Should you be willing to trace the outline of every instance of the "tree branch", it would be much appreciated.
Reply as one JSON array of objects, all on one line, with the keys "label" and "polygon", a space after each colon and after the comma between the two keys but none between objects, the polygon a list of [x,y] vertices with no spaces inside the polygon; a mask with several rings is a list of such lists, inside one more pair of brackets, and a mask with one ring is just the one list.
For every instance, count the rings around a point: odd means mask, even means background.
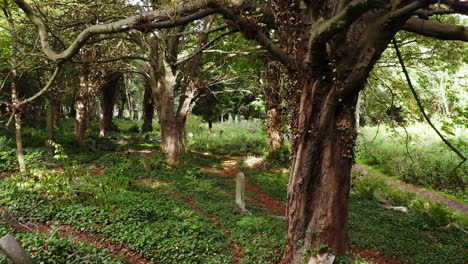
[{"label": "tree branch", "polygon": [[223,17],[232,21],[238,27],[240,31],[244,33],[248,32],[251,36],[250,38],[257,40],[257,42],[272,54],[274,58],[275,58],[284,64],[286,67],[291,69],[296,67],[292,64],[293,60],[289,57],[287,53],[272,41],[262,30],[257,24],[252,24],[246,19],[239,15],[235,13],[230,9],[215,2],[213,5]]},{"label": "tree branch", "polygon": [[192,54],[176,62],[173,66],[175,67],[179,65],[188,61],[193,58],[200,53],[211,46],[218,40],[225,36],[226,36],[235,32],[237,32],[237,30],[231,30],[226,32],[225,32],[217,36],[207,43],[201,47],[196,51]]},{"label": "tree branch", "polygon": [[[186,24],[194,20],[199,19],[201,15],[205,16],[214,11],[207,7],[213,4],[220,4],[228,6],[235,6],[244,4],[247,0],[239,0],[235,1],[227,0],[210,0],[184,1],[169,8],[156,10],[148,12],[142,15],[131,16],[127,18],[110,23],[94,25],[84,29],[66,49],[60,52],[55,52],[51,46],[47,29],[43,21],[34,12],[33,8],[23,0],[13,0],[21,8],[32,23],[38,28],[42,49],[49,59],[53,61],[66,60],[74,56],[90,37],[99,34],[107,34],[127,31],[134,28],[139,24],[143,29],[147,24],[149,29],[173,27],[181,24],[181,21]],[[188,14],[187,16],[181,18],[181,14]],[[175,17],[179,17],[176,19],[170,19]]]},{"label": "tree branch", "polygon": [[468,27],[456,25],[445,24],[427,20],[419,19],[421,18],[411,17],[405,24],[402,29],[411,32],[426,36],[444,40],[455,40],[468,41]]},{"label": "tree branch", "polygon": [[18,102],[17,107],[28,103],[33,101],[39,97],[47,91],[52,85],[58,75],[60,71],[60,65],[56,66],[52,75],[49,79],[48,83],[38,92],[34,95],[22,101]]},{"label": "tree branch", "polygon": [[123,57],[111,58],[103,60],[83,60],[77,61],[79,60],[74,60],[71,62],[79,64],[90,63],[109,63],[122,60],[135,60],[150,61],[148,58],[139,56],[121,56]]},{"label": "tree branch", "polygon": [[316,61],[323,49],[321,47],[332,37],[338,32],[348,27],[358,18],[364,13],[381,5],[381,1],[363,0],[353,0],[343,8],[340,12],[330,19],[317,21],[311,28],[310,33],[308,53],[306,59],[306,63]]}]

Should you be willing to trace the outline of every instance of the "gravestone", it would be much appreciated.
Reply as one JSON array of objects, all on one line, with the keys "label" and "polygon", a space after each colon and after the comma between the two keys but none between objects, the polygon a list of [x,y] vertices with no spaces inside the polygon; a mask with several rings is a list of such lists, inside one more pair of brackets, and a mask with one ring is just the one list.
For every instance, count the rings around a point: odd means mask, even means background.
[{"label": "gravestone", "polygon": [[13,236],[12,237],[9,233],[0,239],[0,247],[9,259],[15,264],[34,264],[33,260],[32,259],[29,255]]},{"label": "gravestone", "polygon": [[144,167],[147,172],[150,172],[152,170],[151,167],[148,157],[146,153],[143,153],[141,154],[142,158]]},{"label": "gravestone", "polygon": [[243,210],[245,210],[245,175],[242,173],[238,173],[236,176],[236,204]]}]

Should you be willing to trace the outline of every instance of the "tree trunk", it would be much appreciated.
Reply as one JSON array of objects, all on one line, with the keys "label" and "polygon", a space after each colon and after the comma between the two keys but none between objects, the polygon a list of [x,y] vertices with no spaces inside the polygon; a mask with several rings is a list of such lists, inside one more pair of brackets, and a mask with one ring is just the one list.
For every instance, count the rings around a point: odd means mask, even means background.
[{"label": "tree trunk", "polygon": [[77,144],[82,147],[86,147],[86,145],[84,141],[84,137],[86,129],[86,117],[87,113],[86,100],[84,97],[77,97],[75,103],[75,139]]},{"label": "tree trunk", "polygon": [[281,88],[279,84],[280,72],[277,65],[273,62],[269,62],[267,65],[267,76],[268,84],[264,87],[263,92],[265,101],[266,117],[266,124],[268,133],[269,145],[269,151],[272,152],[277,149],[284,145],[284,134],[282,130],[282,114],[283,110],[281,106],[281,102],[280,91]]},{"label": "tree trunk", "polygon": [[208,127],[210,132],[214,131],[213,130],[213,124],[212,120],[208,120]]},{"label": "tree trunk", "polygon": [[[288,240],[282,263],[298,263],[302,261],[304,249],[311,250],[318,250],[320,245],[328,245],[327,251],[342,254],[349,250],[348,227],[348,204],[350,180],[350,172],[353,160],[353,148],[355,140],[355,123],[354,108],[357,99],[356,95],[350,96],[342,106],[334,107],[326,104],[328,95],[323,91],[329,91],[330,87],[327,83],[319,81],[303,80],[303,87],[296,127],[297,135],[293,145],[293,156],[288,187]],[[320,116],[315,113],[317,109],[323,109]]]},{"label": "tree trunk", "polygon": [[166,154],[167,155],[166,160],[169,164],[170,163],[178,162],[183,149],[183,145],[185,134],[185,121],[183,120],[165,119],[164,120],[162,116],[160,122],[161,126],[162,140],[162,147]]},{"label": "tree trunk", "polygon": [[276,106],[269,105],[268,107],[267,105],[266,118],[266,124],[268,132],[269,146],[269,151],[272,152],[277,149],[282,147],[284,144],[284,134],[282,130],[281,125],[282,122],[281,117],[280,110],[275,107]]},{"label": "tree trunk", "polygon": [[48,151],[49,154],[52,155],[54,151],[53,145],[51,143],[53,142],[54,138],[54,108],[52,104],[52,99],[48,99],[46,100],[47,108],[46,126],[47,132],[46,147]]},{"label": "tree trunk", "polygon": [[102,81],[100,77],[102,74],[95,69],[90,68],[90,65],[82,64],[80,70],[79,83],[80,85],[78,93],[75,100],[75,139],[77,144],[84,148],[86,147],[84,140],[85,132],[92,119],[93,108],[101,85]]},{"label": "tree trunk", "polygon": [[17,79],[17,68],[19,64],[18,49],[18,38],[15,23],[9,6],[6,1],[3,10],[4,13],[11,30],[12,34],[12,48],[10,68],[11,82],[11,93],[12,111],[14,116],[15,128],[15,133],[17,153],[17,158],[20,172],[26,172],[26,167],[24,157],[24,153],[22,141],[22,131],[21,116],[22,108],[19,104],[18,92],[18,88],[16,83]]},{"label": "tree trunk", "polygon": [[150,132],[154,129],[153,128],[152,124],[154,116],[154,105],[151,87],[151,85],[147,79],[145,82],[145,88],[143,102],[143,119],[142,132]]},{"label": "tree trunk", "polygon": [[100,125],[100,130],[99,137],[104,137],[106,132],[111,128],[114,108],[116,97],[117,92],[119,88],[122,77],[122,74],[119,72],[115,72],[110,74],[105,78],[106,82],[102,88],[101,111],[100,118],[101,116]]},{"label": "tree trunk", "polygon": [[288,189],[288,204],[287,208],[288,228],[287,244],[282,259],[283,264],[294,264],[310,261],[310,253],[320,249],[320,254],[326,251],[336,254],[344,254],[349,250],[348,225],[348,207],[350,183],[350,173],[353,161],[353,148],[355,144],[355,110],[359,93],[364,87],[370,71],[398,29],[408,17],[391,18],[387,10],[369,11],[344,30],[332,35],[328,41],[324,42],[315,38],[312,47],[310,41],[311,31],[320,32],[320,26],[333,28],[327,21],[345,8],[338,0],[328,0],[321,2],[312,2],[302,5],[292,1],[276,1],[277,20],[283,30],[277,32],[280,47],[287,52],[293,64],[286,73],[285,81],[288,86],[288,111],[291,115],[292,156]]}]

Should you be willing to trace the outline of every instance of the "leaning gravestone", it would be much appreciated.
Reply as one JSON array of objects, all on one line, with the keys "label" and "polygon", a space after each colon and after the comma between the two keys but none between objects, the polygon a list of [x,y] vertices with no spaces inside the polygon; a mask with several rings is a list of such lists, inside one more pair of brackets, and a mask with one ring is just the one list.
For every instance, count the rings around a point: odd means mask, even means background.
[{"label": "leaning gravestone", "polygon": [[243,210],[245,210],[245,175],[242,173],[238,173],[236,176],[236,204]]},{"label": "leaning gravestone", "polygon": [[0,247],[9,259],[15,264],[34,264],[34,262],[29,255],[13,236],[12,237],[9,233],[0,239]]}]

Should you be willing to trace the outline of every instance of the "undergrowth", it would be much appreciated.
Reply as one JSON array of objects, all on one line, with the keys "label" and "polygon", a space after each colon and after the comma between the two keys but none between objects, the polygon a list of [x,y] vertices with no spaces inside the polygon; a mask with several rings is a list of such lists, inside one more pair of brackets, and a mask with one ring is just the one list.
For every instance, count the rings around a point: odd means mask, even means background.
[{"label": "undergrowth", "polygon": [[[457,168],[461,161],[434,133],[429,127],[421,125],[415,125],[406,129],[408,134],[402,129],[389,130],[384,127],[368,127],[362,128],[358,138],[357,151],[357,159],[366,164],[376,168],[387,174],[411,183],[427,187],[454,195],[465,202],[468,202],[468,163],[465,162],[463,165]],[[468,149],[467,140],[466,136],[459,136],[450,138],[452,144],[454,144],[458,149],[466,154]]]}]

